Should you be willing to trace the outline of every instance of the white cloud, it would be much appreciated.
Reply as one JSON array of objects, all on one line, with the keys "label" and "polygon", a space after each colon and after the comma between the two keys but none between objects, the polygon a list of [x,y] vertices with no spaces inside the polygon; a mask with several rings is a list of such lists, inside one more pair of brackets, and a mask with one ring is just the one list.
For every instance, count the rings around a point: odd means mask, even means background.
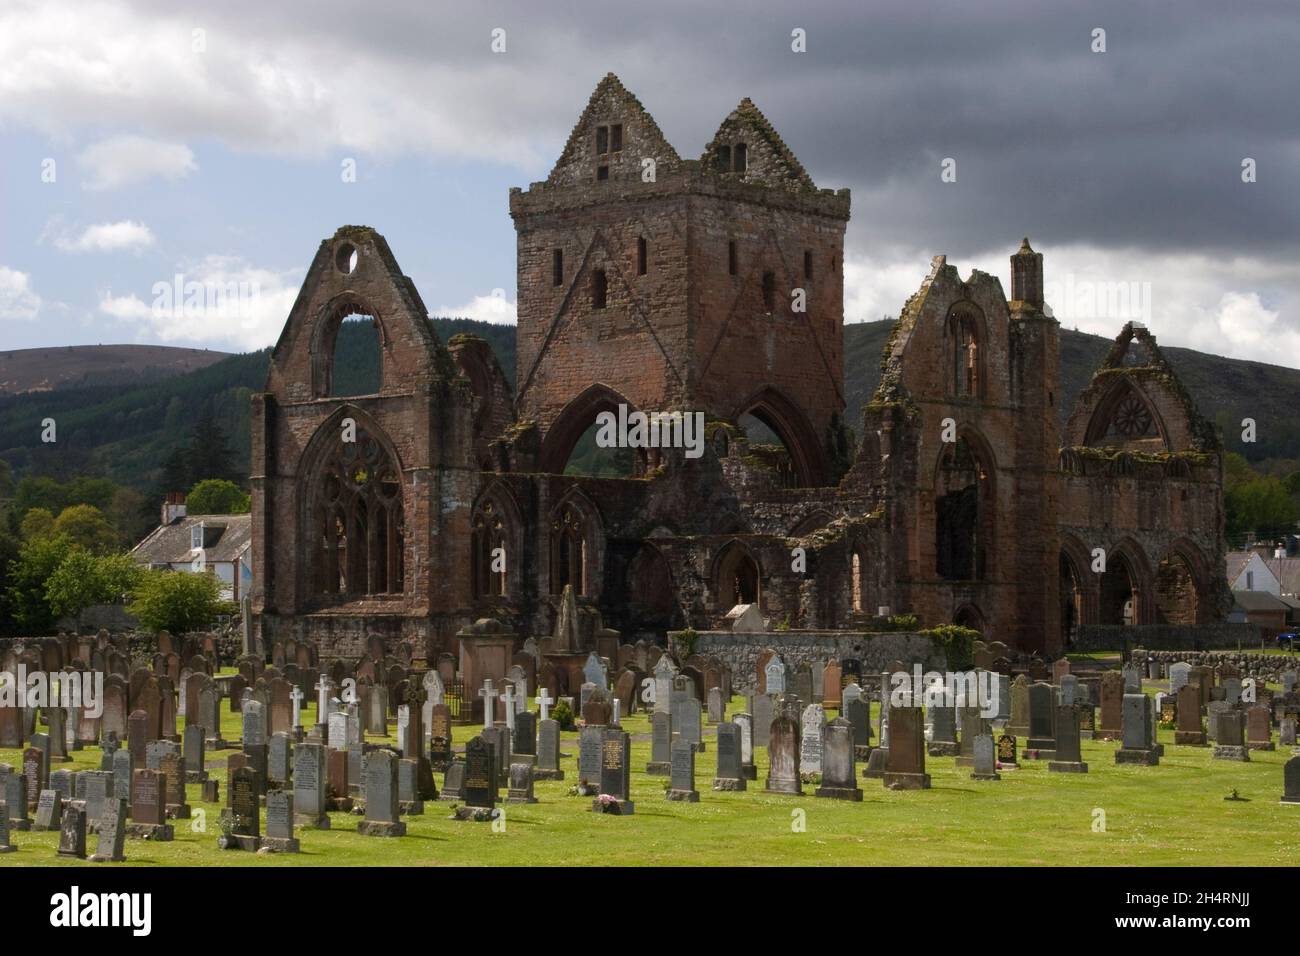
[{"label": "white cloud", "polygon": [[192,152],[185,144],[168,142],[135,135],[118,135],[95,143],[85,149],[78,157],[78,162],[88,173],[83,188],[97,191],[117,188],[156,177],[168,180],[179,179],[198,169]]},{"label": "white cloud", "polygon": [[54,245],[62,251],[75,253],[96,252],[136,251],[154,244],[155,238],[148,226],[141,222],[125,220],[120,222],[104,223],[88,226],[77,235],[62,234],[54,238]]},{"label": "white cloud", "polygon": [[36,317],[42,305],[41,298],[31,287],[29,274],[0,265],[0,320],[31,320]]},{"label": "white cloud", "polygon": [[301,269],[280,272],[254,266],[237,257],[211,254],[191,267],[153,283],[147,300],[133,293],[117,296],[108,291],[100,296],[99,309],[103,314],[148,331],[162,342],[205,342],[242,350],[258,349],[275,343],[298,293],[303,274]]},{"label": "white cloud", "polygon": [[[1062,327],[1114,338],[1128,320],[1144,321],[1163,346],[1177,346],[1230,357],[1276,364],[1294,364],[1300,352],[1300,332],[1287,328],[1282,317],[1300,315],[1300,276],[1289,264],[1248,256],[1222,256],[1185,252],[1150,253],[1137,249],[1105,249],[1082,245],[1053,246],[1035,243],[1035,250],[1044,253],[1045,298]],[[895,317],[928,274],[931,254],[904,248],[887,248],[871,256],[848,254],[845,263],[845,321],[872,321],[884,316]],[[1005,294],[1010,294],[1010,256],[1019,245],[1011,241],[1002,248],[965,256],[948,256],[964,279],[975,268],[1000,279]]]},{"label": "white cloud", "polygon": [[437,317],[458,318],[465,318],[497,324],[517,324],[517,302],[508,301],[503,289],[494,289],[490,295],[475,296],[469,303],[458,306],[442,305],[432,314]]}]

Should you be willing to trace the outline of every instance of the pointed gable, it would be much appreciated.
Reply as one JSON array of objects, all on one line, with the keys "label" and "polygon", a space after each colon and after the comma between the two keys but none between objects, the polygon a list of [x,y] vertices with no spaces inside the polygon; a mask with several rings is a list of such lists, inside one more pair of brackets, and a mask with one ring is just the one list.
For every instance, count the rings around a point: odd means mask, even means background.
[{"label": "pointed gable", "polygon": [[611,71],[597,85],[547,180],[549,186],[569,186],[608,181],[641,181],[644,158],[654,159],[657,176],[675,170],[681,161],[676,151],[667,141],[657,123],[640,102]]},{"label": "pointed gable", "polygon": [[792,191],[815,191],[816,187],[805,169],[760,110],[747,96],[723,122],[701,157],[701,166],[706,171],[738,178]]},{"label": "pointed gable", "polygon": [[1112,447],[1125,450],[1154,452],[1217,451],[1221,448],[1213,424],[1203,418],[1172,367],[1159,348],[1153,334],[1142,323],[1128,322],[1077,402],[1065,430],[1066,446]]},{"label": "pointed gable", "polygon": [[265,391],[277,395],[281,401],[307,401],[329,396],[336,339],[341,322],[349,315],[371,316],[378,332],[381,393],[409,392],[420,382],[447,374],[452,362],[428,322],[427,310],[410,278],[403,275],[384,237],[368,226],[344,226],[320,245],[274,349]]}]

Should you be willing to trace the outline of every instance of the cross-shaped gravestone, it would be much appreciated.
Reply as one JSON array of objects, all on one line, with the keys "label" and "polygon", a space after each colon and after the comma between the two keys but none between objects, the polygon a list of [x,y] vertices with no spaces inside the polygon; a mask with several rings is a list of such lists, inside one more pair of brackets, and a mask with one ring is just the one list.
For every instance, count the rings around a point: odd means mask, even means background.
[{"label": "cross-shaped gravestone", "polygon": [[295,728],[301,726],[301,703],[304,696],[300,688],[295,685],[292,690],[290,695],[292,700],[292,726]]},{"label": "cross-shaped gravestone", "polygon": [[322,673],[315,688],[318,693],[317,723],[325,723],[327,718],[330,684],[328,677]]},{"label": "cross-shaped gravestone", "polygon": [[515,728],[515,719],[516,713],[515,706],[516,690],[515,685],[511,682],[507,682],[503,693],[506,725],[513,736]]},{"label": "cross-shaped gravestone", "polygon": [[541,721],[549,719],[549,711],[550,705],[555,702],[549,695],[546,688],[540,689],[536,698],[539,708]]},{"label": "cross-shaped gravestone", "polygon": [[491,678],[486,678],[483,688],[478,691],[478,696],[484,698],[484,728],[489,729],[493,726],[495,707],[495,703],[498,693]]}]

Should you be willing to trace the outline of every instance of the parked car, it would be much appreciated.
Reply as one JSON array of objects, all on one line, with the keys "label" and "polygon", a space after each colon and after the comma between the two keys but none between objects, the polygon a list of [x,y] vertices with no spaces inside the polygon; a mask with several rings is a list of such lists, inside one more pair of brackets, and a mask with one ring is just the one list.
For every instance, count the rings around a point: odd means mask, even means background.
[{"label": "parked car", "polygon": [[1279,648],[1286,650],[1300,649],[1300,631],[1291,630],[1279,633],[1277,639]]}]

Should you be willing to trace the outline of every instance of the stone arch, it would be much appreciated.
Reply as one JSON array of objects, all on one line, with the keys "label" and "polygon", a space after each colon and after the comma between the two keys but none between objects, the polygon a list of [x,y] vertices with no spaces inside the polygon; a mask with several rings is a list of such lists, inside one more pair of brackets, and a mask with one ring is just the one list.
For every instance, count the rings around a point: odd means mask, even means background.
[{"label": "stone arch", "polygon": [[672,571],[668,561],[660,550],[649,542],[645,541],[629,563],[627,573],[627,589],[634,616],[640,625],[655,627],[671,627],[680,617]]},{"label": "stone arch", "polygon": [[827,467],[825,451],[810,421],[797,404],[775,387],[766,385],[752,393],[736,406],[729,418],[737,422],[746,414],[751,415],[770,429],[780,438],[790,456],[795,484],[799,487],[814,487],[823,485],[826,481]]},{"label": "stone arch", "polygon": [[373,317],[378,336],[379,356],[379,389],[382,390],[387,381],[385,358],[389,349],[389,337],[384,317],[363,298],[352,291],[348,291],[334,297],[323,306],[313,326],[310,344],[312,395],[316,398],[331,397],[332,391],[335,348],[338,334],[345,317],[352,314],[362,314]]},{"label": "stone arch", "polygon": [[951,304],[944,322],[945,392],[950,396],[980,399],[986,394],[986,373],[988,344],[987,325],[983,310],[971,300],[964,299]]},{"label": "stone arch", "polygon": [[[406,520],[410,510],[399,456],[390,438],[374,419],[352,405],[341,406],[321,424],[305,448],[298,478],[300,539],[309,557],[303,564],[303,591],[316,603],[328,603],[375,596],[404,594],[407,590],[405,549],[409,536]],[[344,418],[355,420],[355,442],[341,441]]]},{"label": "stone arch", "polygon": [[[506,597],[517,598],[521,589],[521,571],[523,548],[523,519],[517,503],[509,488],[502,481],[494,481],[483,490],[475,504],[471,519],[471,561],[472,591],[476,598]],[[494,570],[494,548],[504,548],[504,570]]]},{"label": "stone arch", "polygon": [[834,520],[834,516],[824,508],[817,508],[801,518],[793,525],[788,533],[787,537],[802,537],[825,526]]},{"label": "stone arch", "polygon": [[549,539],[551,594],[562,594],[565,585],[573,585],[576,596],[597,597],[602,588],[601,572],[604,565],[604,542],[603,523],[598,509],[583,492],[574,486],[550,512]]},{"label": "stone arch", "polygon": [[987,625],[983,612],[974,604],[968,603],[960,606],[953,612],[952,624],[965,627],[984,633]]},{"label": "stone arch", "polygon": [[1062,535],[1058,560],[1058,578],[1061,640],[1067,648],[1073,643],[1080,626],[1095,622],[1097,613],[1097,598],[1096,575],[1091,573],[1091,555],[1089,549],[1073,534]]},{"label": "stone arch", "polygon": [[1106,568],[1098,583],[1098,623],[1106,625],[1136,625],[1150,623],[1154,617],[1151,599],[1151,569],[1141,546],[1127,537],[1106,551]]},{"label": "stone arch", "polygon": [[1169,451],[1168,431],[1155,405],[1129,375],[1119,375],[1098,401],[1089,420],[1085,433],[1084,444],[1094,447],[1156,448]]},{"label": "stone arch", "polygon": [[1207,564],[1199,548],[1191,541],[1179,540],[1166,549],[1155,569],[1152,596],[1157,623],[1166,624],[1191,625],[1204,623],[1208,620],[1211,600],[1209,593]]},{"label": "stone arch", "polygon": [[[549,427],[543,440],[539,460],[539,468],[542,473],[562,474],[578,442],[593,424],[600,413],[607,411],[618,414],[619,405],[626,405],[629,413],[637,410],[634,404],[614,389],[602,383],[594,383],[567,403]],[[637,473],[644,473],[647,465],[647,449],[636,449]]]},{"label": "stone arch", "polygon": [[739,604],[758,604],[761,608],[761,566],[744,543],[734,538],[719,550],[714,560],[710,579],[713,583],[715,608],[722,613]]},{"label": "stone arch", "polygon": [[967,425],[958,430],[956,441],[944,444],[936,460],[933,485],[935,505],[935,572],[946,580],[986,580],[994,575],[996,520],[996,465],[992,450],[981,434]]}]

